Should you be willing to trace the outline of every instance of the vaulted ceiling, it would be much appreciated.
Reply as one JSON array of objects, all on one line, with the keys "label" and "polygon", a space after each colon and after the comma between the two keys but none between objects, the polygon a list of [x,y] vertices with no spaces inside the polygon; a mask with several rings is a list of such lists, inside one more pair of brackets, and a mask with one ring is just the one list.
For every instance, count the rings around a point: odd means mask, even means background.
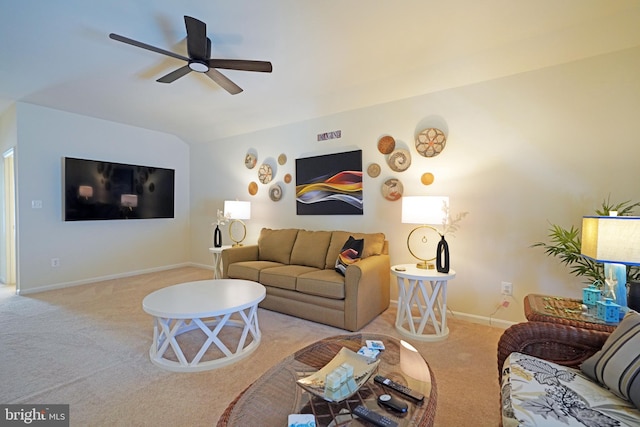
[{"label": "vaulted ceiling", "polygon": [[[483,81],[640,46],[640,0],[403,0],[393,1],[371,0],[95,0],[0,0],[0,113],[17,100],[179,135],[189,143],[209,142],[222,138]],[[212,56],[220,58],[264,60],[273,62],[272,74],[222,70],[223,74],[245,90],[233,96],[202,74],[191,73],[170,84],[156,83],[156,79],[185,64],[179,60],[111,40],[108,33],[115,33],[186,56],[184,14],[207,22],[207,35],[212,41]]]}]

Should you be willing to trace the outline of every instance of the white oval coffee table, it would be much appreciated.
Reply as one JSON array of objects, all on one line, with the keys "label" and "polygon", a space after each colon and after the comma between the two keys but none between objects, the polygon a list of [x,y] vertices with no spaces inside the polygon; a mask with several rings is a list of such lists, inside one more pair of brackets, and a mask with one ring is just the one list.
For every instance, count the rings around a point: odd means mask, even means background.
[{"label": "white oval coffee table", "polygon": [[[258,283],[245,280],[225,279],[188,282],[167,287],[153,292],[143,299],[143,310],[154,317],[154,328],[153,341],[149,353],[152,363],[168,370],[179,372],[193,372],[207,370],[227,365],[247,356],[258,347],[261,337],[257,314],[258,303],[265,299],[265,287]],[[190,360],[186,358],[176,336],[199,328],[207,336],[199,350]],[[225,344],[219,336],[220,332],[227,327],[243,328],[239,337],[231,338],[234,342]],[[214,351],[220,356],[209,360],[202,360],[212,343],[220,352]],[[171,360],[164,356],[170,347],[178,360]]]}]

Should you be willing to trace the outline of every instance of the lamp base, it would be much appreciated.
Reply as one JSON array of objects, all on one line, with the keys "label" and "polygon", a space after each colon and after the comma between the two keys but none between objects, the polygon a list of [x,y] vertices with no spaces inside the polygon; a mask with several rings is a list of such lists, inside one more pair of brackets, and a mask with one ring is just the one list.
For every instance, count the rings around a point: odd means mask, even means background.
[{"label": "lamp base", "polygon": [[[246,236],[246,226],[243,221],[239,220],[232,220],[229,225],[229,234],[230,238],[233,242],[232,247],[237,247],[242,246],[242,242],[243,242]],[[239,225],[240,230],[240,234],[239,238],[234,235],[233,228],[238,228]]]},{"label": "lamp base", "polygon": [[416,264],[416,267],[420,269],[435,269],[435,265],[426,261],[423,261]]}]

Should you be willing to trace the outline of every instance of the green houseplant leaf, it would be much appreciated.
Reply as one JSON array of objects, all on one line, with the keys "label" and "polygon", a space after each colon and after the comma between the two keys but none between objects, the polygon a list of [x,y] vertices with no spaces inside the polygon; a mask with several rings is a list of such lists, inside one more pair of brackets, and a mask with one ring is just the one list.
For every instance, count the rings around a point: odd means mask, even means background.
[{"label": "green houseplant leaf", "polygon": [[[581,253],[581,230],[573,226],[567,229],[555,224],[551,224],[548,233],[549,243],[545,242],[537,242],[531,247],[541,247],[548,256],[552,256],[558,258],[562,264],[566,265],[570,269],[570,273],[578,277],[583,276],[587,279],[582,283],[589,284],[594,284],[600,287],[604,282],[604,265],[585,257]],[[617,211],[619,216],[625,216],[632,215],[634,210],[640,206],[640,202],[631,203],[631,201],[627,201],[616,204],[611,204],[609,198],[602,203],[601,208],[596,210],[596,215],[601,216],[607,216],[612,211]],[[627,276],[631,279],[639,277],[640,269],[637,267],[629,267],[627,270]]]}]

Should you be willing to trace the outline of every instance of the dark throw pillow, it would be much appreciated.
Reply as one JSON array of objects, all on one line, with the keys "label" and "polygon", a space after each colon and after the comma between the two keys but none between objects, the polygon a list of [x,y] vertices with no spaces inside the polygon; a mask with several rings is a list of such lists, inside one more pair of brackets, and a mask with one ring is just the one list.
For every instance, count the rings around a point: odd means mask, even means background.
[{"label": "dark throw pillow", "polygon": [[617,395],[630,401],[640,410],[640,314],[630,311],[607,339],[602,349],[583,362],[581,369],[583,373],[608,388]]},{"label": "dark throw pillow", "polygon": [[352,236],[350,236],[342,248],[336,261],[335,270],[345,276],[347,267],[361,259],[364,246],[364,239],[356,239]]}]

